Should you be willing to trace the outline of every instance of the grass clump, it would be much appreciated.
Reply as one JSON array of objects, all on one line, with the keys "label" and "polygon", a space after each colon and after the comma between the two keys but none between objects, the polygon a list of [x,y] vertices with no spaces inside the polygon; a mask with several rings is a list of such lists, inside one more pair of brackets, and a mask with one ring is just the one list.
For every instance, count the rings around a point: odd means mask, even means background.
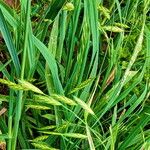
[{"label": "grass clump", "polygon": [[149,12],[150,0],[126,0],[122,1],[116,0],[111,1],[85,0],[54,0],[50,1],[44,0],[36,1],[26,0],[9,2],[0,0],[0,106],[0,148],[9,150],[24,149],[47,149],[54,150],[58,149],[67,150],[78,149],[101,150],[125,150],[150,149],[150,109],[149,105],[150,91],[150,23]]}]

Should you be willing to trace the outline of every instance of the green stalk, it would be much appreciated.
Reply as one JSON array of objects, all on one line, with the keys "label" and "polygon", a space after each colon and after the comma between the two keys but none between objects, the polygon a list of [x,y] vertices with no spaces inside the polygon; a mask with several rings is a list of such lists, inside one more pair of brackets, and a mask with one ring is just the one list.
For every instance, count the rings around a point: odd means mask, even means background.
[{"label": "green stalk", "polygon": [[[9,106],[9,114],[8,118],[9,116],[8,121],[8,138],[9,136],[8,145],[8,150],[11,150],[12,136],[12,125],[13,121],[12,123],[13,108],[14,107],[13,104],[13,97],[14,91],[12,90],[10,90]],[[14,72],[11,73],[11,79],[14,75]]]},{"label": "green stalk", "polygon": [[[24,78],[25,70],[26,58],[27,54],[28,40],[29,27],[30,13],[30,5],[31,1],[29,0],[26,3],[26,12],[25,27],[25,35],[24,48],[22,62],[21,74],[20,79],[23,80]],[[23,92],[22,90],[20,91],[19,92],[18,100],[16,110],[15,122],[13,135],[14,139],[13,137],[12,147],[12,150],[16,150],[17,137],[18,133],[20,118],[21,118],[22,104]]]}]

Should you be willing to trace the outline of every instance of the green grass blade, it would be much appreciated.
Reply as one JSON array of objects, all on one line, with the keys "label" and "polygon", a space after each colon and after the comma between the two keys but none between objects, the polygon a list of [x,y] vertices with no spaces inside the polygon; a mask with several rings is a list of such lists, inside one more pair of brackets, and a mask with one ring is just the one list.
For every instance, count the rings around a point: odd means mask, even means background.
[{"label": "green grass blade", "polygon": [[0,8],[0,29],[2,34],[7,46],[8,50],[10,54],[16,70],[17,75],[19,76],[20,72],[20,64],[19,59],[17,53],[17,52],[13,43],[12,37],[9,30],[5,20],[2,12]]},{"label": "green grass blade", "polygon": [[47,62],[49,67],[51,71],[52,76],[54,85],[55,85],[55,89],[57,93],[62,94],[63,94],[63,89],[61,84],[60,81],[58,74],[58,71],[56,62],[53,55],[51,53],[43,43],[34,36],[33,37],[34,43],[36,47],[37,47],[44,57]]}]

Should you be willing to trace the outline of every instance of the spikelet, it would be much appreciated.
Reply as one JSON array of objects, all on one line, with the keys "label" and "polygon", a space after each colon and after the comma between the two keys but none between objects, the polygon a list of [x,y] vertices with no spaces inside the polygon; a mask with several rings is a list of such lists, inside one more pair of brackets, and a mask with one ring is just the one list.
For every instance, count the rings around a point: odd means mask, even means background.
[{"label": "spikelet", "polygon": [[87,136],[83,134],[77,133],[65,133],[51,132],[47,131],[49,132],[45,131],[41,132],[43,133],[53,135],[57,135],[69,137],[74,138],[84,139],[88,137]]},{"label": "spikelet", "polygon": [[30,108],[40,110],[48,110],[52,108],[45,106],[40,105],[42,104],[37,105],[39,104],[33,105],[34,104],[30,104],[25,106],[28,108]]},{"label": "spikelet", "polygon": [[110,19],[110,10],[109,10],[105,7],[101,5],[98,7],[98,8],[101,13],[108,19]]},{"label": "spikelet", "polygon": [[87,86],[88,84],[92,83],[94,79],[92,78],[91,78],[87,79],[87,80],[83,82],[75,88],[68,93],[71,94],[80,90]]},{"label": "spikelet", "polygon": [[24,80],[18,80],[19,84],[25,89],[30,90],[36,93],[43,94],[44,94],[41,90],[32,84]]},{"label": "spikelet", "polygon": [[74,10],[74,5],[70,2],[68,2],[68,4],[67,2],[63,8],[63,10],[71,11]]},{"label": "spikelet", "polygon": [[32,140],[30,141],[34,142],[37,142],[42,141],[47,139],[49,137],[46,135],[42,136],[39,136]]},{"label": "spikelet", "polygon": [[2,79],[0,79],[0,83],[4,84],[13,89],[18,90],[26,90],[28,89],[24,89],[22,86],[12,82],[8,80]]},{"label": "spikelet", "polygon": [[124,29],[120,28],[116,26],[103,26],[103,29],[107,31],[114,32],[119,32],[117,33],[121,32],[124,32]]},{"label": "spikelet", "polygon": [[80,99],[74,96],[73,96],[75,101],[87,112],[93,115],[94,115],[94,113],[92,109],[83,101]]},{"label": "spikelet", "polygon": [[52,148],[48,146],[49,145],[43,142],[39,142],[37,143],[31,143],[34,147],[42,150],[57,150],[59,149]]},{"label": "spikelet", "polygon": [[51,97],[57,100],[67,104],[70,105],[76,105],[76,103],[72,100],[64,96],[55,94],[52,94]]},{"label": "spikelet", "polygon": [[38,95],[34,95],[34,98],[36,102],[40,102],[52,105],[62,105],[60,102],[49,96]]}]

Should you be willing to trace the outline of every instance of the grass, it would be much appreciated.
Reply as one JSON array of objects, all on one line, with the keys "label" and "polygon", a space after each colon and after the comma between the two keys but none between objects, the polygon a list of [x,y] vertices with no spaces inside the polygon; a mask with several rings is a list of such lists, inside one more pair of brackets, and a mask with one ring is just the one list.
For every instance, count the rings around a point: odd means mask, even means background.
[{"label": "grass", "polygon": [[101,150],[135,150],[139,149],[150,150],[150,106],[150,33],[149,0],[112,0],[101,1],[95,0],[54,0],[50,1],[46,0],[34,1],[29,0],[15,1],[10,5],[6,1],[0,0],[0,71],[0,148],[9,150],[24,149],[34,149],[53,150],[57,149],[66,150],[78,149]]}]

